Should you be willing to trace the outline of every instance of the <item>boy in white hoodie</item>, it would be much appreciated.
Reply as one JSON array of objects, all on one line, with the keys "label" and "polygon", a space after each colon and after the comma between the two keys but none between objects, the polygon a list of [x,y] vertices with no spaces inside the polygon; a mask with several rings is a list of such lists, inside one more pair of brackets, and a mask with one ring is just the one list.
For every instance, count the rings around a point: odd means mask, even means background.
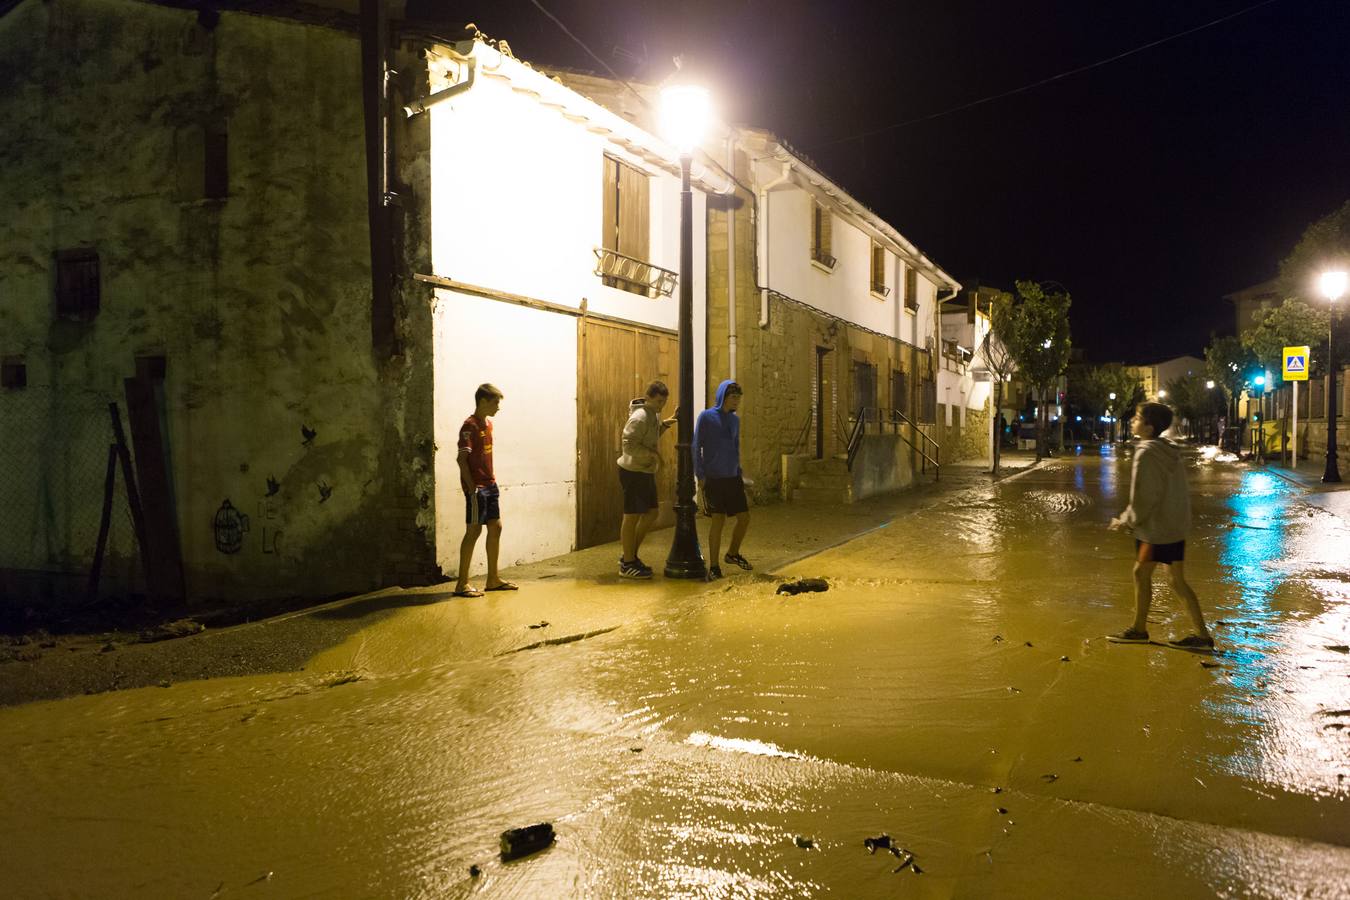
[{"label": "boy in white hoodie", "polygon": [[1153,571],[1158,564],[1168,565],[1172,588],[1184,601],[1196,633],[1179,640],[1165,642],[1171,646],[1195,650],[1213,649],[1214,642],[1205,624],[1197,596],[1184,578],[1185,537],[1190,523],[1189,495],[1184,462],[1177,446],[1159,436],[1172,424],[1173,412],[1165,404],[1144,403],[1134,418],[1133,433],[1140,442],[1134,456],[1129,506],[1108,526],[1113,530],[1125,529],[1134,532],[1136,548],[1134,568],[1135,619],[1131,627],[1120,633],[1106,636],[1108,640],[1119,643],[1147,643],[1150,639],[1147,630],[1147,617],[1151,603]]},{"label": "boy in white hoodie", "polygon": [[629,406],[630,414],[622,433],[622,454],[617,461],[624,502],[624,513],[621,525],[622,555],[619,568],[620,575],[627,578],[651,579],[653,570],[638,557],[641,543],[658,516],[659,504],[655,476],[660,467],[659,438],[677,420],[673,417],[664,420],[659,416],[669,397],[668,387],[662,382],[654,381],[648,386],[644,397],[634,399]]}]

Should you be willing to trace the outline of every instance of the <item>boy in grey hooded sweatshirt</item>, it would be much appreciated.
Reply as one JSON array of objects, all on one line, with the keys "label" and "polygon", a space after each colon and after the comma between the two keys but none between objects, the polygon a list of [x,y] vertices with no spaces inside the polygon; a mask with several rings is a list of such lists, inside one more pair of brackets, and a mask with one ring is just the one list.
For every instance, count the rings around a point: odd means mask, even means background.
[{"label": "boy in grey hooded sweatshirt", "polygon": [[668,387],[662,382],[654,381],[648,387],[644,396],[633,400],[629,408],[630,415],[622,431],[622,454],[617,461],[624,504],[624,513],[621,525],[621,541],[623,553],[620,559],[620,575],[627,578],[648,579],[652,578],[652,569],[642,562],[638,554],[644,538],[658,517],[659,505],[655,475],[660,467],[659,442],[661,435],[676,422],[675,416],[663,420],[660,415],[669,397]]},{"label": "boy in grey hooded sweatshirt", "polygon": [[1178,447],[1159,436],[1172,424],[1173,414],[1170,408],[1160,403],[1145,403],[1134,418],[1134,436],[1141,441],[1134,456],[1129,506],[1109,524],[1112,530],[1125,529],[1133,531],[1136,545],[1136,560],[1134,566],[1135,619],[1131,627],[1118,634],[1108,635],[1108,640],[1120,643],[1146,643],[1150,640],[1147,630],[1147,617],[1151,603],[1153,571],[1159,563],[1169,566],[1172,588],[1184,601],[1197,633],[1167,644],[1186,649],[1213,649],[1214,642],[1205,624],[1197,596],[1184,578],[1184,558],[1185,538],[1190,522],[1189,494],[1184,462]]}]

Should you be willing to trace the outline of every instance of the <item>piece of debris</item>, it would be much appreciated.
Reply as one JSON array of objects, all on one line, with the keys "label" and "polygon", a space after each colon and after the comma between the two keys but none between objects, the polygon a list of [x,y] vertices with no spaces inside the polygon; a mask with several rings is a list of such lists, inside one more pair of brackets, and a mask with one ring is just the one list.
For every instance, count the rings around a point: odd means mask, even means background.
[{"label": "piece of debris", "polygon": [[1047,783],[1052,783],[1057,780],[1059,776],[1056,774],[1044,774],[1041,776],[1041,780]]},{"label": "piece of debris", "polygon": [[997,807],[996,810],[998,814],[1002,815],[1006,815],[1009,811],[1003,807]]},{"label": "piece of debris", "polygon": [[1001,634],[996,634],[993,638],[993,642],[1000,642],[1005,641]]},{"label": "piece of debris", "polygon": [[1010,686],[1006,689],[1011,693],[1021,693],[1020,689],[1014,686]]},{"label": "piece of debris", "polygon": [[775,593],[794,595],[806,592],[824,592],[829,590],[828,582],[824,579],[818,578],[800,578],[795,582],[786,582],[779,585]]},{"label": "piece of debris", "polygon": [[1081,763],[1084,759],[1080,756],[1076,756],[1070,761],[1077,763]]},{"label": "piece of debris", "polygon": [[910,868],[913,873],[917,875],[919,874],[923,874],[923,870],[914,862],[910,862]]},{"label": "piece of debris", "polygon": [[991,788],[991,793],[998,794],[1002,793],[1003,788],[998,786],[994,786],[996,787]]},{"label": "piece of debris", "polygon": [[102,653],[114,652],[117,648],[112,642],[108,642],[101,646],[100,651]]},{"label": "piece of debris", "polygon": [[874,854],[876,849],[881,848],[890,848],[892,844],[889,834],[883,834],[873,838],[866,838],[864,841],[864,846],[870,853]]},{"label": "piece of debris", "polygon": [[52,639],[41,640],[39,644],[40,648],[48,649],[55,648],[57,644],[56,640]]},{"label": "piece of debris", "polygon": [[545,849],[555,842],[556,837],[551,823],[541,823],[533,825],[509,830],[502,833],[500,839],[500,854],[502,861],[506,862],[533,854]]},{"label": "piece of debris", "polygon": [[260,883],[266,882],[271,880],[274,874],[274,871],[267,871],[257,877],[252,881],[244,885],[245,887]]},{"label": "piece of debris", "polygon": [[1200,664],[1202,667],[1207,669],[1220,667],[1221,664],[1215,662],[1211,662],[1201,661]]},{"label": "piece of debris", "polygon": [[815,844],[813,839],[799,835],[794,837],[794,843],[799,848],[808,850],[814,848]]},{"label": "piece of debris", "polygon": [[1032,647],[1034,646],[1032,642],[1028,641],[1027,641],[1023,644],[1027,647]]},{"label": "piece of debris", "polygon": [[642,753],[644,748],[640,747],[630,747],[630,752],[635,753]]},{"label": "piece of debris", "polygon": [[202,632],[206,629],[202,624],[189,618],[184,618],[160,625],[155,628],[140,632],[138,640],[143,643],[149,643],[188,636]]},{"label": "piece of debris", "polygon": [[468,871],[471,878],[478,878],[481,874],[481,870],[479,866],[475,864],[470,866]]},{"label": "piece of debris", "polygon": [[1062,662],[1070,662],[1070,658],[1066,655],[1062,655],[1060,658],[1061,663]]},{"label": "piece of debris", "polygon": [[158,686],[161,688],[167,688],[171,687],[171,683],[168,679],[158,681]]},{"label": "piece of debris", "polygon": [[1326,649],[1336,652],[1343,653],[1350,653],[1350,645],[1326,645]]},{"label": "piece of debris", "polygon": [[541,621],[536,624],[531,624],[526,627],[529,629],[539,629],[549,627],[550,623],[547,621]]},{"label": "piece of debris", "polygon": [[913,862],[913,858],[912,854],[904,853],[903,855],[900,853],[895,853],[896,856],[901,859],[900,864],[893,870],[893,874],[899,873],[909,867]]}]

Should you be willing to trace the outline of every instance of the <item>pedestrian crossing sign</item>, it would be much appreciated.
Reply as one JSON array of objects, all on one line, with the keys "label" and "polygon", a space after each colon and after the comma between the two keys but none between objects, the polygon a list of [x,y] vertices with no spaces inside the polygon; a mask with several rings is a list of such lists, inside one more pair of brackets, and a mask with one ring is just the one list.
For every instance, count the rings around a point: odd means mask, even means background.
[{"label": "pedestrian crossing sign", "polygon": [[1283,381],[1308,381],[1308,363],[1310,356],[1308,346],[1283,347]]}]

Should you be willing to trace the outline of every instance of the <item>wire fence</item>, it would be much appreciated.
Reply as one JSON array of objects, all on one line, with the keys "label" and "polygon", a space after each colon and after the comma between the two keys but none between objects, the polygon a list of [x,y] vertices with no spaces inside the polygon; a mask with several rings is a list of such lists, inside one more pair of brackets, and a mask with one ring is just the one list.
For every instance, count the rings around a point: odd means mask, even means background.
[{"label": "wire fence", "polygon": [[[7,573],[6,583],[13,585],[27,575],[87,575],[94,560],[100,528],[110,447],[114,438],[108,404],[119,399],[90,391],[68,392],[31,385],[25,389],[0,391],[0,571]],[[100,581],[101,593],[131,588],[140,582],[138,553],[123,471],[117,467],[110,525]],[[84,588],[80,579],[70,579],[70,585]]]}]

